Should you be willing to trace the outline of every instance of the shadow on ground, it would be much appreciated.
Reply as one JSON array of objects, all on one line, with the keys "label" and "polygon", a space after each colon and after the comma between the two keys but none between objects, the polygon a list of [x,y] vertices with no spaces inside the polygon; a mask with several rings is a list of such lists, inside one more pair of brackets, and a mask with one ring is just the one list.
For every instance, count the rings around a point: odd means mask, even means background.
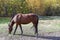
[{"label": "shadow on ground", "polygon": [[[53,40],[60,40],[60,37],[52,36],[40,36],[39,34],[38,38],[46,39]],[[35,35],[28,35],[24,34],[21,36],[33,37],[38,37]],[[17,35],[22,35],[20,34],[14,34]]]}]

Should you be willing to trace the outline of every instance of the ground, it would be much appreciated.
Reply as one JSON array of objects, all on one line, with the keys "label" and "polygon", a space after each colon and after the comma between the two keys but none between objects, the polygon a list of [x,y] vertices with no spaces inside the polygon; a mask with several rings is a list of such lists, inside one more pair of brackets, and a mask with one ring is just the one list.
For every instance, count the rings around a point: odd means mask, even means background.
[{"label": "ground", "polygon": [[24,25],[22,23],[23,31],[23,35],[20,35],[21,32],[19,28],[17,29],[16,34],[17,35],[13,35],[13,32],[15,28],[15,24],[11,35],[8,34],[8,25],[10,20],[9,16],[8,18],[1,18],[0,16],[1,21],[0,19],[0,40],[60,40],[60,17],[56,16],[52,17],[39,17],[38,30],[38,39],[34,33],[34,28],[30,28],[33,26],[32,23],[31,23]]}]

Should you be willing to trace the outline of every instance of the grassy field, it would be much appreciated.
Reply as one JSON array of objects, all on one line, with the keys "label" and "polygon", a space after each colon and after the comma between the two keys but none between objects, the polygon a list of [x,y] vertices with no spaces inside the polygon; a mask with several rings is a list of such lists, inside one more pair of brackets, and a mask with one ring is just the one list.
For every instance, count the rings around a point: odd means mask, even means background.
[{"label": "grassy field", "polygon": [[[39,20],[38,29],[40,33],[42,31],[42,32],[46,32],[59,31],[60,29],[60,19],[59,21],[60,17],[57,16],[53,17],[45,16],[47,17],[41,17]],[[4,28],[7,27],[8,29],[8,25],[10,21],[10,18],[8,17],[0,17],[0,27]],[[32,24],[32,23],[29,24],[23,25],[22,23],[22,26],[24,31],[26,31],[26,28],[28,30],[27,33],[33,25]],[[33,27],[31,31],[34,30]],[[19,31],[21,30],[19,29],[18,27]],[[14,25],[14,27],[15,27],[15,26]],[[29,26],[29,27],[28,28],[28,26]],[[0,28],[0,30],[1,30],[1,29]],[[41,30],[41,31],[40,31],[40,30]]]},{"label": "grassy field", "polygon": [[[47,34],[48,33],[59,32],[60,30],[60,17],[56,16],[54,17],[42,17],[39,19],[38,30],[39,35]],[[5,37],[3,36],[7,37],[9,36],[5,36],[8,34],[8,26],[10,19],[11,18],[4,17],[0,17],[0,37]],[[22,23],[23,33],[23,34],[30,35],[34,35],[34,28],[30,28],[33,26],[32,23],[31,23],[24,25]],[[19,28],[19,26],[16,32],[16,34],[20,34],[21,32]],[[12,32],[12,35],[15,28],[15,24]],[[16,36],[15,35],[15,37],[16,37]]]},{"label": "grassy field", "polygon": [[10,20],[10,18],[8,17],[0,17],[0,24],[3,23],[1,24],[5,23],[8,23]]}]

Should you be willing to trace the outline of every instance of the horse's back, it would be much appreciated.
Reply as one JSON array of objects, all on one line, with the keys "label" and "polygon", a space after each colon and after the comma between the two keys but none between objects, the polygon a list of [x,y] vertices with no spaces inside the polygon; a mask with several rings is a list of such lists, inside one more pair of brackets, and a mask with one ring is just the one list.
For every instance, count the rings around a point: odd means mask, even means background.
[{"label": "horse's back", "polygon": [[22,23],[26,23],[26,24],[31,22],[34,21],[38,20],[38,16],[35,14],[34,13],[24,14],[18,13],[20,14],[16,14],[13,19],[15,21],[13,22],[18,22],[24,24]]},{"label": "horse's back", "polygon": [[24,23],[28,22],[26,23],[31,22],[37,22],[38,18],[38,15],[37,15],[33,13],[28,13],[30,14],[22,14],[21,21],[26,22]]}]

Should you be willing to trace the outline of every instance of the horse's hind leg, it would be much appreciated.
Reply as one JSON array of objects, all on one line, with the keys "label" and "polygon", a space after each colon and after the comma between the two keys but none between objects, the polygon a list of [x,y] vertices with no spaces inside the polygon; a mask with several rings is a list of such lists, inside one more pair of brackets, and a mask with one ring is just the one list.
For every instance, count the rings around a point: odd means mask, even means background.
[{"label": "horse's hind leg", "polygon": [[38,28],[36,23],[35,26],[35,34],[38,33]]},{"label": "horse's hind leg", "polygon": [[38,37],[38,29],[37,25],[39,25],[35,23],[33,24],[35,29],[35,33]]},{"label": "horse's hind leg", "polygon": [[20,23],[21,34],[23,34],[23,32],[21,24]]},{"label": "horse's hind leg", "polygon": [[18,25],[17,23],[16,26],[16,27],[14,31],[13,35],[15,35]]}]

